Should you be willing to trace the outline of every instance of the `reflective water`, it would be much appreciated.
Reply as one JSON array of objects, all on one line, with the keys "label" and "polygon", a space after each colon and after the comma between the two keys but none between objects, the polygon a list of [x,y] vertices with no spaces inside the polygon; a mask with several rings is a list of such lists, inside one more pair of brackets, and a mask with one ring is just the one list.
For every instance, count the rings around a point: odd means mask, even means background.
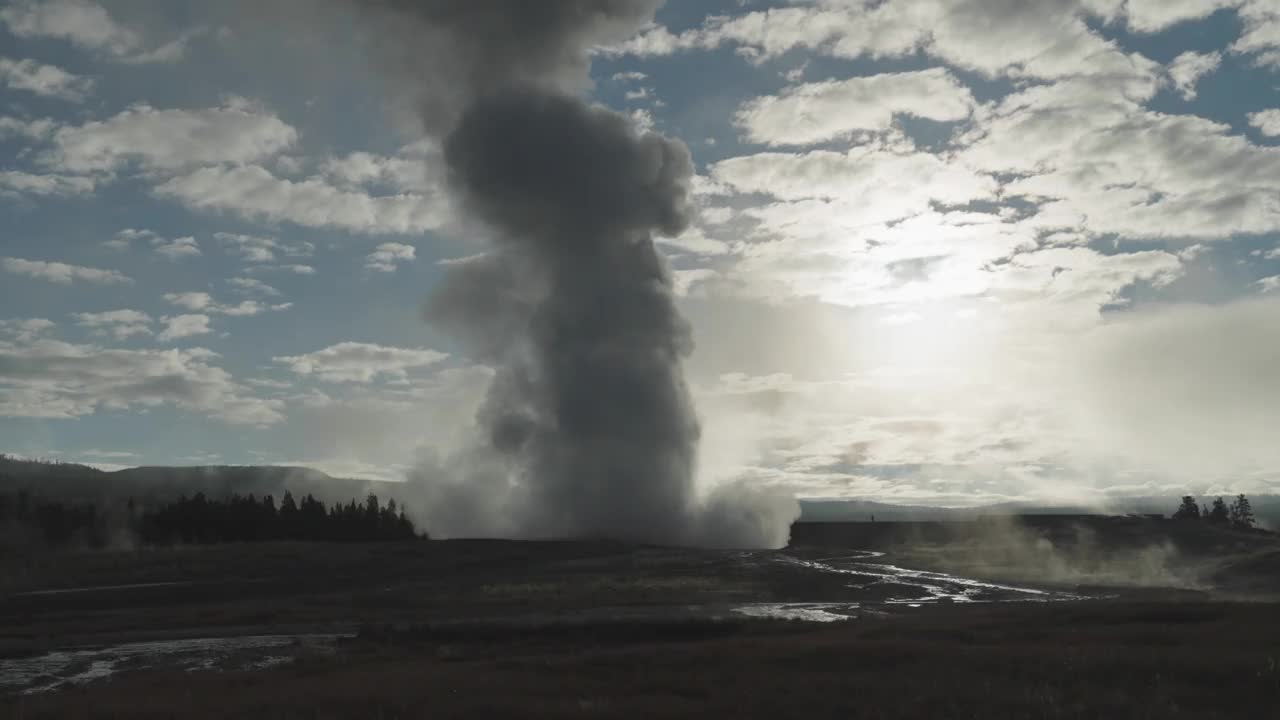
[{"label": "reflective water", "polygon": [[818,572],[848,576],[847,588],[868,598],[855,603],[790,603],[752,604],[734,608],[736,613],[748,616],[828,622],[857,618],[866,605],[899,605],[916,608],[924,604],[941,603],[1044,602],[1085,599],[1076,594],[976,580],[946,573],[910,569],[876,561],[885,554],[872,551],[858,551],[850,555],[812,560],[786,555],[775,556],[775,561]]}]

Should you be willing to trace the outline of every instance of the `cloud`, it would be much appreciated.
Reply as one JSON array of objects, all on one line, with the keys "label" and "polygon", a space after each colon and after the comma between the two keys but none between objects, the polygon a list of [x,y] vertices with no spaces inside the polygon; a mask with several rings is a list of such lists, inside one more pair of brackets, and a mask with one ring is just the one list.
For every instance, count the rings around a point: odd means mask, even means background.
[{"label": "cloud", "polygon": [[410,349],[355,342],[343,342],[314,352],[302,355],[274,357],[273,361],[287,366],[295,373],[316,378],[328,382],[348,382],[369,383],[382,375],[392,379],[405,379],[408,370],[433,365],[447,358],[446,354],[424,348]]},{"label": "cloud", "polygon": [[127,228],[118,232],[111,240],[105,241],[104,245],[114,250],[121,251],[128,250],[134,240],[141,240],[147,242],[155,252],[171,260],[176,260],[188,257],[197,257],[203,255],[198,244],[192,236],[170,239],[165,239],[153,231],[142,229]]},{"label": "cloud", "polygon": [[1231,47],[1233,52],[1254,55],[1254,64],[1272,69],[1280,69],[1280,11],[1271,0],[1246,0],[1238,13],[1244,22],[1244,31]]},{"label": "cloud", "polygon": [[56,327],[55,323],[45,318],[27,318],[19,319],[0,320],[0,333],[8,335],[18,342],[23,343],[28,342]]},{"label": "cloud", "polygon": [[210,318],[203,314],[183,314],[175,316],[168,316],[161,318],[166,327],[156,338],[163,342],[167,342],[184,338],[205,334],[212,332],[209,323]]},{"label": "cloud", "polygon": [[65,173],[110,173],[136,168],[144,172],[175,171],[194,166],[223,163],[242,164],[268,157],[292,145],[298,137],[295,129],[271,114],[262,111],[242,100],[232,100],[219,107],[199,110],[157,109],[147,105],[135,105],[104,121],[92,121],[79,126],[63,126],[52,134],[52,147],[38,158],[44,166]]},{"label": "cloud", "polygon": [[437,165],[443,166],[437,151],[432,150],[425,154],[406,151],[400,155],[388,157],[365,152],[356,152],[340,157],[328,158],[321,163],[320,172],[328,179],[343,188],[379,188],[395,193],[431,194],[440,192],[441,181],[433,175]]},{"label": "cloud", "polygon": [[1037,222],[1043,227],[1083,230],[1096,235],[1113,233],[1128,238],[1224,239],[1239,233],[1265,233],[1280,230],[1280,212],[1273,189],[1280,180],[1280,148],[1254,145],[1227,125],[1191,115],[1169,115],[1145,109],[1121,88],[1078,79],[1032,88],[1007,96],[985,114],[962,142],[969,143],[956,157],[981,171],[1018,175],[1001,188],[1006,197],[1025,197],[1038,203]]},{"label": "cloud", "polygon": [[32,120],[26,120],[8,116],[0,116],[0,138],[12,136],[19,136],[37,140],[44,140],[51,136],[61,126],[55,121],[48,118],[43,118]]},{"label": "cloud", "polygon": [[234,424],[267,425],[283,420],[281,401],[256,398],[233,380],[227,372],[209,363],[215,354],[205,349],[167,350],[124,350],[43,339],[18,345],[0,340],[0,417],[75,418],[106,410],[155,407],[169,405]]},{"label": "cloud", "polygon": [[1197,94],[1196,85],[1202,77],[1216,70],[1221,63],[1222,57],[1221,53],[1216,52],[1208,53],[1199,53],[1187,51],[1177,56],[1170,64],[1168,68],[1169,77],[1174,87],[1184,99],[1189,101],[1195,99]]},{"label": "cloud", "polygon": [[374,197],[364,192],[343,189],[317,178],[295,181],[277,177],[258,164],[237,167],[206,167],[170,179],[155,188],[156,195],[174,199],[193,209],[228,211],[246,218],[276,222],[286,221],[307,227],[330,227],[370,234],[393,233],[416,233],[439,227],[447,220],[442,199],[406,193]]},{"label": "cloud", "polygon": [[69,284],[76,281],[107,285],[124,284],[132,284],[131,279],[116,271],[67,264],[59,262],[38,261],[9,257],[0,258],[0,265],[7,272],[45,280],[59,284]]},{"label": "cloud", "polygon": [[289,257],[310,257],[314,254],[315,246],[311,243],[305,241],[290,243],[284,243],[273,237],[257,236],[219,232],[213,235],[226,247],[237,254],[246,262],[261,263],[275,262],[278,254]]},{"label": "cloud", "polygon": [[1248,116],[1249,123],[1260,131],[1263,135],[1271,137],[1280,136],[1280,108],[1276,108],[1250,113]]},{"label": "cloud", "polygon": [[235,277],[227,280],[227,284],[232,286],[235,291],[244,294],[255,294],[274,297],[281,295],[281,292],[275,288],[259,280],[253,278],[239,277]]},{"label": "cloud", "polygon": [[14,0],[9,6],[0,10],[0,21],[7,23],[10,33],[20,37],[48,37],[66,40],[82,48],[103,52],[119,62],[135,64],[176,61],[183,55],[189,35],[151,50],[142,50],[142,39],[138,33],[116,22],[102,6],[89,0]]},{"label": "cloud", "polygon": [[200,292],[186,292],[184,293],[168,293],[163,296],[166,301],[172,304],[191,310],[203,310],[213,304],[212,298],[208,293]]},{"label": "cloud", "polygon": [[415,248],[410,245],[395,243],[383,243],[378,245],[375,251],[366,256],[365,268],[374,271],[387,273],[395,271],[400,262],[412,262],[415,258]]},{"label": "cloud", "polygon": [[1139,55],[1124,53],[1117,45],[1090,29],[1083,4],[1061,1],[1030,3],[1014,0],[888,0],[878,3],[817,2],[806,5],[709,18],[702,27],[675,34],[660,26],[651,28],[626,43],[602,50],[610,54],[656,55],[733,45],[741,55],[758,62],[778,57],[791,50],[805,49],[840,58],[904,57],[920,50],[947,63],[992,76],[1004,75],[1048,79],[1090,75],[1147,79],[1154,84],[1157,65]]},{"label": "cloud", "polygon": [[282,265],[257,265],[246,268],[246,271],[251,273],[262,272],[284,272],[301,275],[313,275],[317,273],[313,266],[302,264],[284,264]]},{"label": "cloud", "polygon": [[171,260],[175,260],[187,257],[196,257],[202,254],[197,243],[193,237],[187,236],[157,243],[153,248],[156,252]]},{"label": "cloud", "polygon": [[912,115],[938,121],[952,121],[966,119],[974,103],[971,93],[943,68],[922,71],[886,74],[805,84],[785,89],[780,95],[760,97],[745,103],[735,115],[735,123],[745,130],[749,141],[771,145],[802,145],[819,143],[846,137],[858,130],[882,131],[890,128],[896,114]]},{"label": "cloud", "polygon": [[102,334],[110,334],[114,339],[123,341],[134,335],[153,335],[150,326],[154,320],[148,315],[132,309],[122,309],[112,311],[89,313],[73,313],[76,324]]},{"label": "cloud", "polygon": [[93,178],[72,176],[57,174],[36,174],[11,170],[2,170],[0,174],[0,196],[9,195],[66,196],[90,194],[94,191],[96,184]]},{"label": "cloud", "polygon": [[93,81],[67,72],[55,66],[42,64],[30,59],[16,60],[0,56],[0,83],[13,89],[31,92],[41,96],[55,98],[75,102],[82,102],[89,94],[93,87]]},{"label": "cloud", "polygon": [[1128,0],[1124,5],[1128,28],[1143,33],[1156,33],[1180,23],[1203,18],[1220,9],[1241,5],[1241,0]]},{"label": "cloud", "polygon": [[120,57],[134,50],[141,42],[136,33],[116,23],[103,7],[87,0],[15,0],[12,4],[0,11],[0,20],[7,24],[11,33],[20,37],[50,37],[64,39],[86,49],[101,50]]},{"label": "cloud", "polygon": [[203,292],[185,292],[183,293],[167,293],[162,297],[169,303],[189,310],[207,313],[234,316],[253,316],[269,311],[280,311],[292,307],[292,303],[287,303],[271,305],[252,300],[246,300],[234,305],[226,305],[215,302],[210,294]]},{"label": "cloud", "polygon": [[793,154],[769,152],[726,159],[711,165],[710,173],[712,180],[741,193],[760,193],[786,200],[814,198],[846,200],[868,210],[857,221],[865,224],[927,209],[930,201],[959,204],[994,195],[996,182],[962,165],[933,154],[914,152],[890,145],[866,144],[841,152],[819,150]]}]

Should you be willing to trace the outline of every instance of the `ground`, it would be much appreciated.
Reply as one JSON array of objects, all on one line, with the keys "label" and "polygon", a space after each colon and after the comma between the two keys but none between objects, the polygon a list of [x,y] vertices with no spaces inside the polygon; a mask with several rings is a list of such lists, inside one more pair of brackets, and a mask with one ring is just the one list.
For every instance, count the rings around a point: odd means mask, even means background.
[{"label": "ground", "polygon": [[[861,523],[795,527],[792,547],[782,551],[701,551],[592,542],[459,541],[356,545],[268,544],[0,559],[0,656],[14,663],[60,648],[174,638],[313,633],[345,633],[332,652],[294,651],[293,659],[270,669],[191,672],[153,668],[120,674],[110,681],[0,700],[0,717],[678,717],[1027,717],[1066,718],[1267,717],[1280,703],[1279,543],[1275,536],[1135,519],[1058,518],[1012,523]],[[816,604],[854,620],[822,623],[751,619],[742,610],[791,608]],[[989,580],[975,584],[924,569]]]}]

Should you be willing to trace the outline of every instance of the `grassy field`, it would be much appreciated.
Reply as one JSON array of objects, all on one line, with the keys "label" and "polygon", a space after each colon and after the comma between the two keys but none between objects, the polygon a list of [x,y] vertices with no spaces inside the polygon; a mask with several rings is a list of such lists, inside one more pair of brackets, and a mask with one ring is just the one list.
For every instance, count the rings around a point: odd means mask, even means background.
[{"label": "grassy field", "polygon": [[[279,668],[249,672],[195,673],[141,670],[107,682],[41,695],[0,698],[0,717],[257,717],[261,718],[476,717],[715,717],[1196,718],[1268,717],[1280,703],[1280,610],[1276,536],[1135,519],[1058,519],[1015,523],[859,523],[795,527],[792,547],[782,551],[740,552],[628,546],[605,542],[455,541],[357,545],[283,543],[0,558],[0,657],[18,658],[68,646],[216,635],[360,631],[334,656],[304,656]],[[1047,587],[1088,589],[1096,599],[1082,602],[902,605],[883,602],[911,589],[886,582],[873,584],[783,561],[835,557],[855,549],[883,551],[882,562]],[[862,605],[856,621],[820,625],[743,619],[731,610],[742,603],[844,601]]]},{"label": "grassy field", "polygon": [[769,623],[694,623],[647,627],[603,625],[570,632],[529,629],[520,632],[414,631],[410,628],[368,634],[335,659],[301,659],[288,667],[248,673],[136,673],[106,685],[12,700],[0,710],[6,717],[367,718],[452,717],[578,717],[1114,718],[1269,718],[1280,705],[1280,618],[1276,605],[1094,603],[1065,606],[935,608],[908,616],[819,626]]}]

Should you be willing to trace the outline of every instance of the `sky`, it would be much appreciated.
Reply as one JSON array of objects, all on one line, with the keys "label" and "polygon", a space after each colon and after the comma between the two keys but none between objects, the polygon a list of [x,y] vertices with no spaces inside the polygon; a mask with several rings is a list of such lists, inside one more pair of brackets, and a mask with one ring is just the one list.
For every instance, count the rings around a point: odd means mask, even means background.
[{"label": "sky", "polygon": [[[701,483],[746,482],[801,495],[958,506],[1010,500],[1105,503],[1119,496],[1191,492],[1280,492],[1280,48],[1280,2],[1272,0],[914,0],[780,2],[670,2],[636,38],[593,52],[591,101],[629,114],[637,127],[683,140],[694,156],[696,220],[680,237],[659,238],[696,346],[685,367],[703,428],[698,467]],[[420,132],[411,108],[362,53],[360,29],[332,33],[247,2],[10,0],[0,6],[0,451],[116,467],[146,464],[306,464],[338,475],[394,479],[465,444],[491,372],[424,319],[423,304],[450,264],[484,251],[485,234],[451,202],[438,147]]]}]

